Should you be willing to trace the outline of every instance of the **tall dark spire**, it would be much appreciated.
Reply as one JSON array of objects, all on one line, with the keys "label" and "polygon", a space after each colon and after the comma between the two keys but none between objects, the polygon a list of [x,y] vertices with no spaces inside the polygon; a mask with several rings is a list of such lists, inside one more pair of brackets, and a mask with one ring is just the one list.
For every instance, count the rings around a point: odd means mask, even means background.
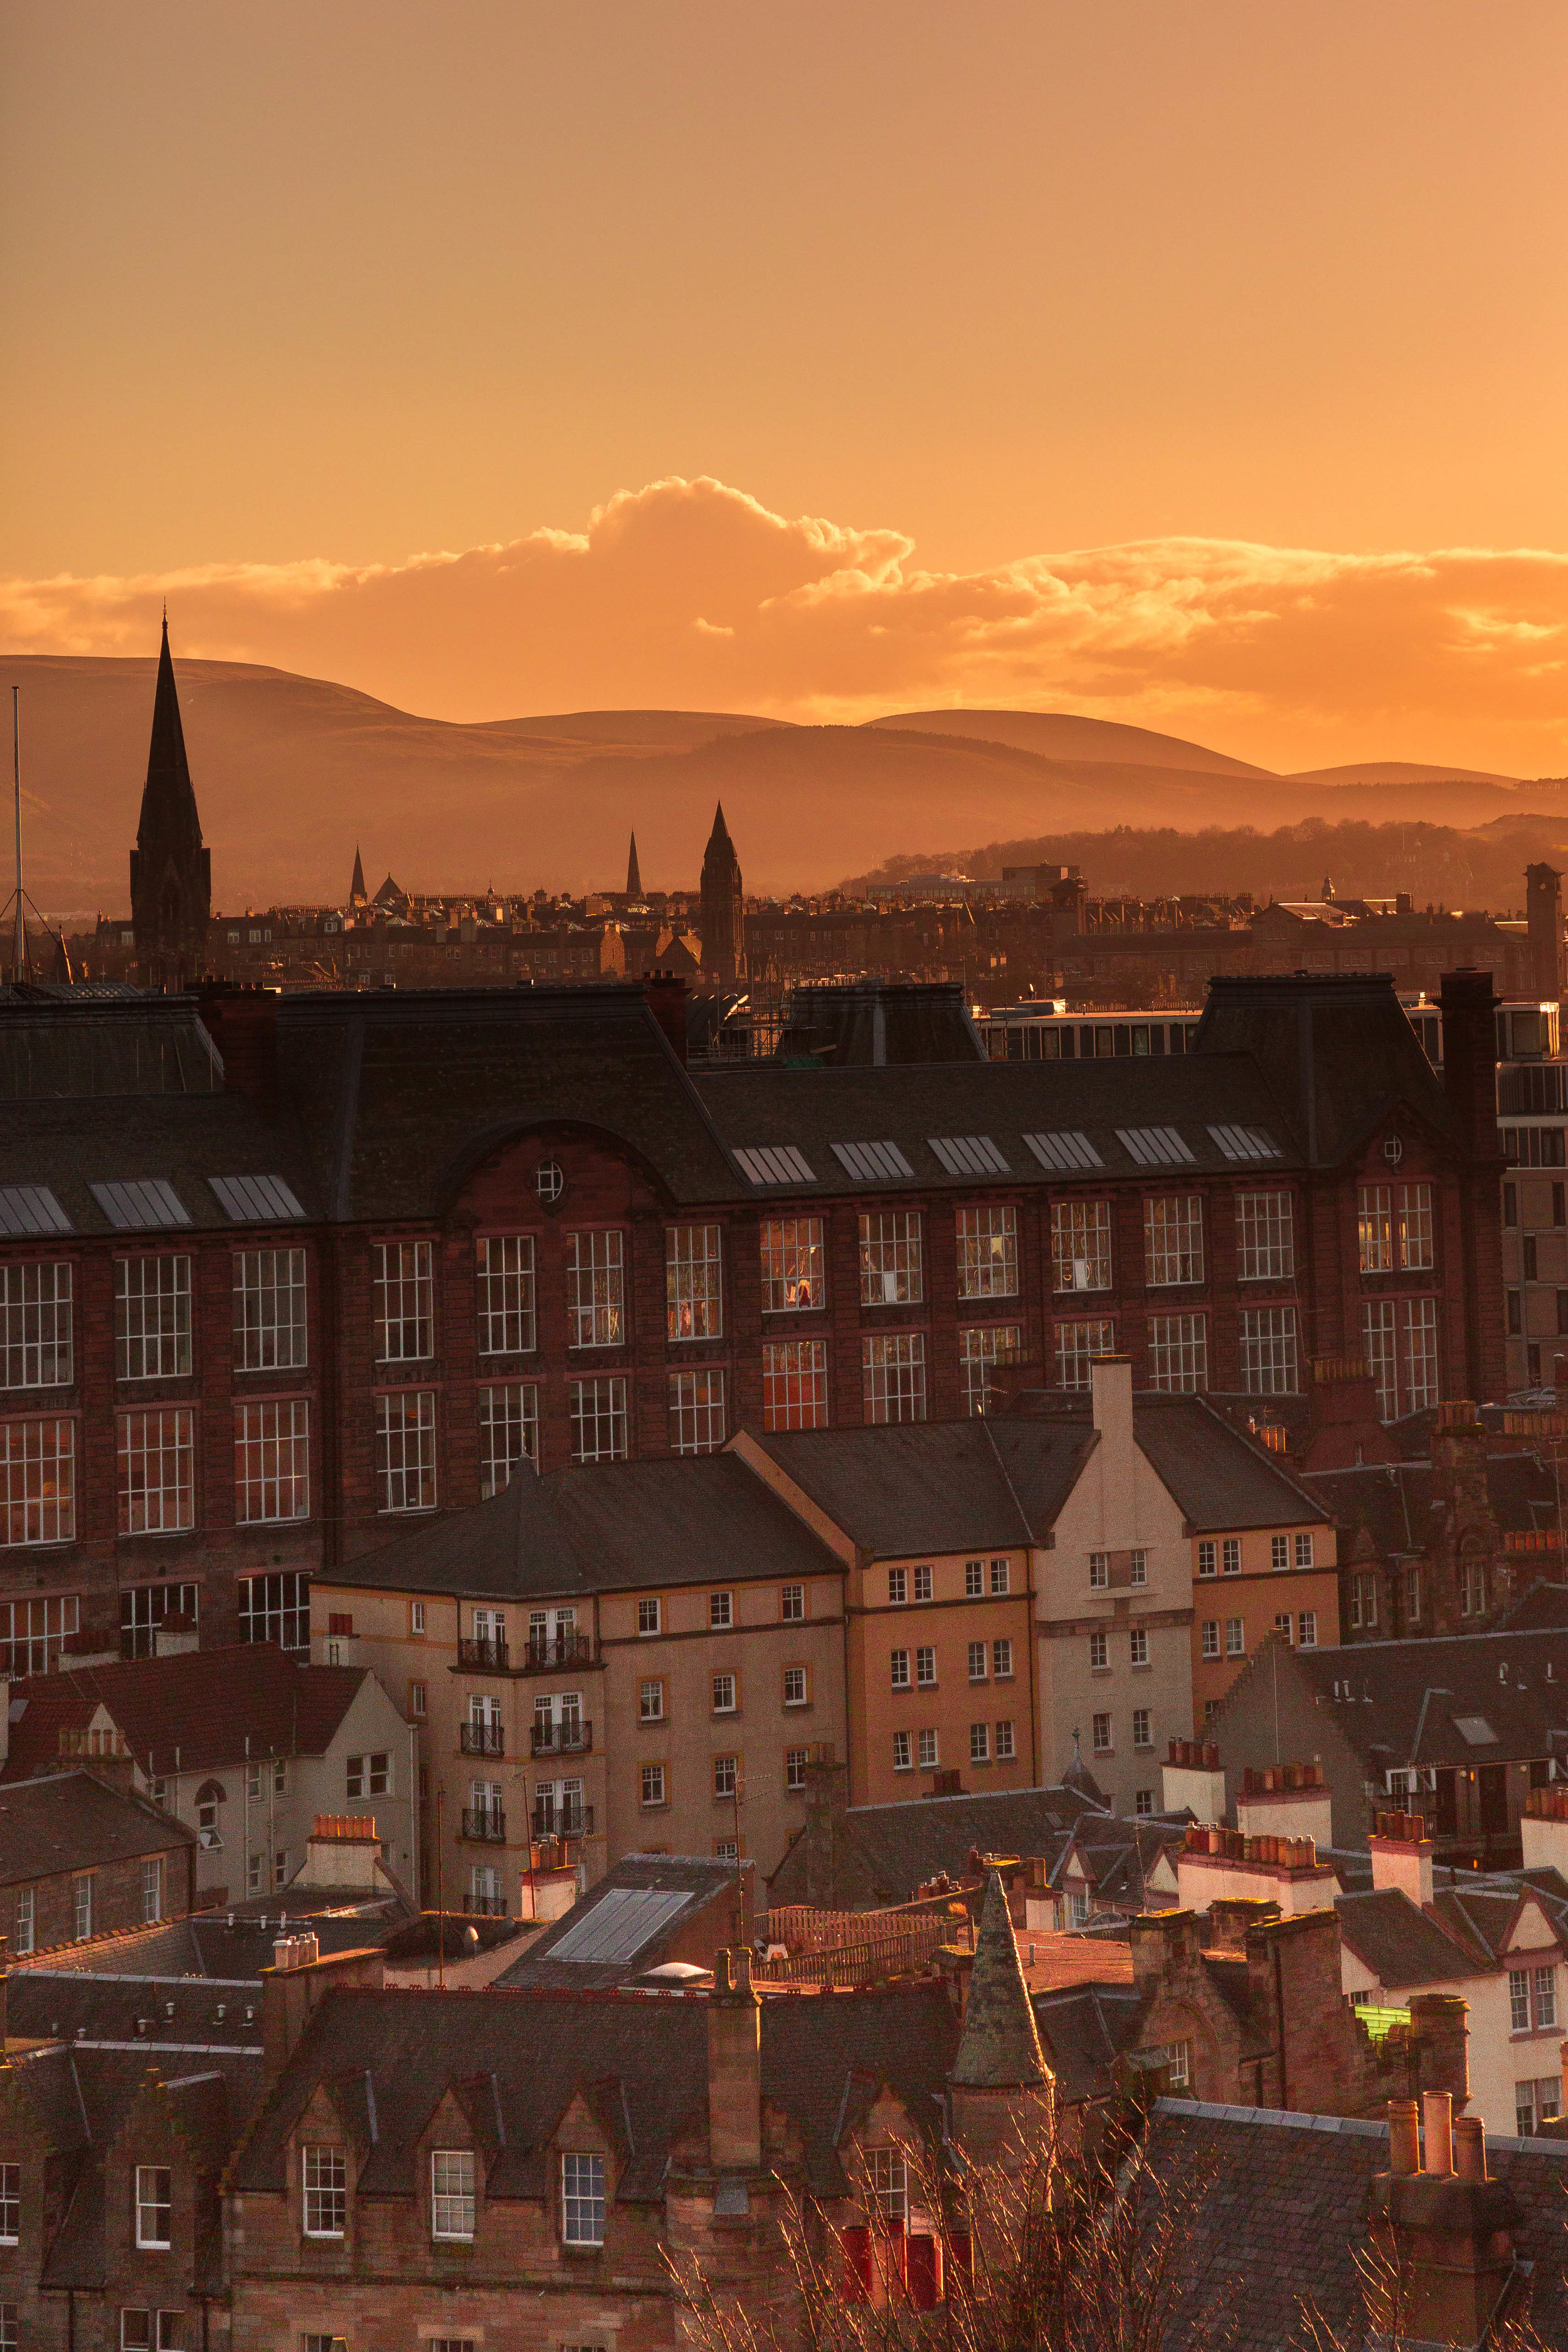
[{"label": "tall dark spire", "polygon": [[365,904],[367,896],[360,848],[356,843],[350,897],[350,906],[358,906]]},{"label": "tall dark spire", "polygon": [[950,2079],[953,2084],[974,2089],[1018,2090],[1044,2086],[1048,2072],[1017,1950],[1016,1941],[998,1872],[990,1870],[975,1946],[963,2031]]},{"label": "tall dark spire", "polygon": [[176,985],[198,973],[205,965],[211,907],[210,852],[203,845],[201,825],[190,774],[164,614],[147,772],[142,803],[136,848],[131,853],[131,888],[137,961],[148,977]]},{"label": "tall dark spire", "polygon": [[626,894],[628,899],[639,902],[643,896],[635,831],[630,835],[630,844]]},{"label": "tall dark spire", "polygon": [[704,857],[700,887],[702,968],[723,982],[743,978],[745,971],[744,920],[742,881],[738,857],[727,828],[721,802]]}]

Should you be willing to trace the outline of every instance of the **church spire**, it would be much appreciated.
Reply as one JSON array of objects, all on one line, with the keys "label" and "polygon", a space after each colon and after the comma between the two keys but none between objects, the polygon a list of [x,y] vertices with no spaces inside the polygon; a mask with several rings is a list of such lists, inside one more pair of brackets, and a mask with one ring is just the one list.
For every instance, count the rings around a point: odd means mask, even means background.
[{"label": "church spire", "polygon": [[156,682],[150,749],[135,849],[131,853],[131,888],[137,961],[147,975],[177,986],[205,965],[211,908],[210,852],[205,845],[188,762],[164,614]]},{"label": "church spire", "polygon": [[626,895],[631,900],[639,901],[643,895],[635,831],[630,835],[630,842]]},{"label": "church spire", "polygon": [[738,857],[727,828],[721,802],[718,806],[703,864],[700,886],[700,915],[703,970],[721,982],[734,982],[745,976],[744,912],[742,881]]},{"label": "church spire", "polygon": [[367,896],[360,848],[356,842],[350,897],[350,907],[365,905]]}]

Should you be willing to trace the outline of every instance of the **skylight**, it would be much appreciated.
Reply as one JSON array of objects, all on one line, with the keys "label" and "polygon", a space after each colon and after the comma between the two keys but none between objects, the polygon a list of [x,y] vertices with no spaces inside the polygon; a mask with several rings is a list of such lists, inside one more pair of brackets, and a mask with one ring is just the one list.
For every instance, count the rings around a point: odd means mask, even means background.
[{"label": "skylight", "polygon": [[846,1143],[833,1143],[831,1150],[847,1173],[858,1180],[875,1181],[912,1178],[914,1171],[898,1145],[890,1140]]},{"label": "skylight", "polygon": [[990,1136],[927,1138],[930,1147],[945,1171],[952,1175],[1010,1173],[1009,1164]]},{"label": "skylight", "polygon": [[110,1223],[119,1230],[133,1230],[188,1225],[192,1220],[171,1183],[163,1178],[91,1183],[89,1188]]},{"label": "skylight", "polygon": [[610,1889],[552,1948],[547,1956],[551,1960],[601,1964],[626,1961],[644,1947],[691,1899],[685,1890],[618,1887]]},{"label": "skylight", "polygon": [[1139,1165],[1149,1167],[1194,1162],[1194,1156],[1176,1129],[1168,1126],[1115,1129],[1118,1137],[1129,1154]]},{"label": "skylight", "polygon": [[749,1180],[757,1185],[780,1185],[817,1181],[813,1171],[800,1150],[792,1145],[734,1147],[733,1156]]},{"label": "skylight", "polygon": [[302,1218],[305,1213],[289,1187],[280,1177],[267,1175],[206,1178],[210,1188],[232,1221],[262,1223]]},{"label": "skylight", "polygon": [[1103,1167],[1103,1161],[1085,1133],[1079,1130],[1025,1133],[1024,1142],[1042,1166],[1055,1171],[1068,1171],[1076,1169],[1095,1170]]},{"label": "skylight", "polygon": [[70,1232],[74,1228],[50,1189],[44,1186],[0,1186],[0,1234],[18,1237]]},{"label": "skylight", "polygon": [[1498,1743],[1498,1736],[1483,1716],[1464,1716],[1453,1717],[1455,1727],[1468,1745],[1478,1746]]},{"label": "skylight", "polygon": [[1267,1132],[1259,1129],[1230,1124],[1210,1124],[1207,1131],[1226,1159],[1233,1160],[1270,1159],[1283,1156],[1279,1148]]}]

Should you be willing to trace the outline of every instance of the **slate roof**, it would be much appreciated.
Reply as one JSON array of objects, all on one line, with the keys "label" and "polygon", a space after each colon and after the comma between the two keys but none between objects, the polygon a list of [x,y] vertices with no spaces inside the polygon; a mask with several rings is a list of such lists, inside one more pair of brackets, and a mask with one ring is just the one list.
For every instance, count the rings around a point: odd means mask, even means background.
[{"label": "slate roof", "polygon": [[[1357,2257],[1367,2246],[1366,2215],[1372,2178],[1389,2167],[1386,2124],[1161,2100],[1149,2138],[1151,2158],[1163,2176],[1197,2186],[1196,2209],[1182,2217],[1183,2243],[1191,2275],[1163,2352],[1177,2352],[1205,2328],[1234,2331],[1220,2337],[1239,2352],[1297,2352],[1308,2298],[1322,2312],[1332,2342],[1348,2352],[1368,2352]],[[1489,2170],[1510,2189],[1521,2210],[1519,2254],[1534,2264],[1533,2321],[1544,2344],[1568,2344],[1568,2294],[1563,2282],[1563,2191],[1568,2183],[1568,2142],[1488,2138]]]},{"label": "slate roof", "polygon": [[0,1785],[0,1886],[195,1845],[196,1833],[143,1797],[110,1787],[89,1771],[72,1770]]},{"label": "slate roof", "polygon": [[324,1913],[312,1907],[320,1899],[314,1893],[290,1908],[287,1888],[265,1911],[208,1911],[126,1932],[109,1932],[82,1942],[58,1947],[37,1956],[9,1956],[12,1986],[21,1974],[40,1968],[47,1973],[116,1975],[131,1979],[198,1979],[259,1985],[261,1969],[272,1964],[273,1944],[284,1917],[291,1929],[308,1922],[323,1955],[382,1943],[405,1924],[405,1909],[394,1897],[344,1913]]},{"label": "slate roof", "polygon": [[[608,1988],[629,1981],[658,1965],[673,1937],[683,1934],[711,1906],[715,1950],[738,1940],[732,1927],[737,1884],[734,1865],[706,1857],[637,1855],[623,1856],[560,1920],[555,1922],[493,1981],[503,1987],[539,1987],[581,1991]],[[616,1939],[626,1947],[616,1959],[555,1959],[554,1950],[569,1937],[582,1941],[578,1932],[606,1911],[626,1908],[619,1899],[628,1891],[669,1895],[674,1907],[661,1906],[640,1931],[630,1930]]]},{"label": "slate roof", "polygon": [[122,1732],[139,1767],[164,1773],[237,1768],[249,1756],[323,1754],[369,1675],[361,1668],[293,1664],[274,1643],[242,1644],[99,1666],[71,1666],[10,1685],[10,1748],[0,1783],[30,1778],[58,1756],[61,1728],[85,1728],[100,1705]]},{"label": "slate roof", "polygon": [[1093,1429],[980,1417],[954,1422],[765,1434],[754,1438],[760,1448],[872,1558],[1030,1545],[1049,1529],[1099,1439]]},{"label": "slate roof", "polygon": [[1500,1623],[1505,1630],[1514,1631],[1568,1630],[1568,1583],[1540,1579],[1536,1580],[1518,1602],[1501,1617]]},{"label": "slate roof", "polygon": [[[975,1795],[964,1794],[848,1809],[834,1821],[840,1874],[834,1899],[837,1908],[859,1909],[910,1900],[919,1885],[941,1871],[961,1876],[972,1853],[1029,1856],[1055,1852],[1076,1824],[1096,1810],[1087,1796],[1060,1786]],[[805,1899],[805,1840],[809,1828],[798,1830],[767,1885],[774,1905]]]},{"label": "slate roof", "polygon": [[[1307,1649],[1290,1649],[1269,1636],[1231,1686],[1222,1706],[1219,1721],[1241,1703],[1258,1674],[1294,1675],[1377,1777],[1390,1765],[1464,1766],[1545,1759],[1568,1740],[1568,1632],[1498,1633]],[[1467,1738],[1460,1721],[1468,1722],[1477,1736]]]},{"label": "slate roof", "polygon": [[[1340,1528],[1353,1531],[1363,1528],[1370,1533],[1380,1558],[1422,1553],[1428,1548],[1444,1506],[1436,1490],[1429,1460],[1302,1474],[1301,1484]],[[1531,1531],[1557,1527],[1557,1499],[1551,1474],[1533,1454],[1513,1453],[1489,1455],[1486,1466],[1489,1502],[1499,1525],[1506,1530]],[[1568,1611],[1541,1620],[1546,1623],[1568,1623]]]},{"label": "slate roof", "polygon": [[479,1598],[553,1597],[647,1585],[798,1578],[842,1570],[839,1559],[736,1454],[571,1465],[541,1477],[521,1466],[501,1494],[475,1507],[412,1527],[394,1540],[331,1570],[333,1585],[459,1593]]},{"label": "slate roof", "polygon": [[[160,1177],[172,1183],[189,1223],[159,1231],[168,1235],[195,1229],[252,1234],[270,1228],[234,1223],[210,1186],[210,1176],[281,1175],[310,1219],[320,1216],[321,1204],[297,1124],[287,1112],[275,1123],[265,1122],[241,1096],[222,1093],[133,1093],[107,1098],[11,1100],[5,1102],[5,1182],[49,1187],[77,1234],[107,1235],[118,1230],[91,1191],[92,1182]],[[5,1021],[0,1020],[0,1096],[4,1093]],[[276,1228],[281,1234],[295,1228],[290,1219]]]},{"label": "slate roof", "polygon": [[1461,1944],[1439,1919],[1427,1915],[1400,1889],[1389,1888],[1342,1895],[1334,1900],[1342,1940],[1384,1988],[1417,1988],[1448,1984],[1494,1969],[1472,1947]]},{"label": "slate roof", "polygon": [[[110,1975],[85,1970],[40,1968],[13,1971],[7,1984],[6,2031],[11,2036],[59,2038],[75,2045],[80,2034],[89,2043],[119,2042],[145,2045],[147,2063],[156,2063],[165,2074],[187,2072],[204,2048],[259,2050],[262,2039],[260,1979],[216,1983],[201,1979]],[[159,2056],[159,2044],[174,2046]]]},{"label": "slate roof", "polygon": [[1105,2093],[1118,2058],[1136,2048],[1147,2002],[1130,1987],[1109,1981],[1076,1985],[1068,1989],[1035,1993],[1031,2001],[1040,2040],[1061,2096],[1068,2102],[1082,2102]]},{"label": "slate roof", "polygon": [[[344,1990],[319,2007],[233,2168],[237,2189],[278,2192],[283,2186],[283,2152],[290,2128],[322,2077],[369,2085],[377,2127],[360,2179],[362,2190],[407,2193],[414,2147],[446,2085],[479,2082],[503,2136],[489,2171],[492,2191],[536,2198],[546,2194],[548,2137],[577,2091],[588,2092],[627,2161],[617,2189],[619,2202],[658,2202],[671,2139],[684,2128],[706,2124],[708,2006],[701,1999],[506,1990],[493,1986],[480,1992],[414,1993]],[[826,2196],[843,2192],[844,2178],[836,2151],[841,2133],[884,2084],[903,2102],[918,2129],[938,2130],[940,2093],[957,2046],[957,2018],[944,1988],[933,1980],[905,1990],[764,2000],[761,2011],[763,2096],[784,2110],[803,2134],[810,2186]]]},{"label": "slate roof", "polygon": [[1201,1398],[1139,1394],[1134,1401],[1134,1439],[1195,1532],[1331,1521],[1331,1514],[1278,1460]]}]

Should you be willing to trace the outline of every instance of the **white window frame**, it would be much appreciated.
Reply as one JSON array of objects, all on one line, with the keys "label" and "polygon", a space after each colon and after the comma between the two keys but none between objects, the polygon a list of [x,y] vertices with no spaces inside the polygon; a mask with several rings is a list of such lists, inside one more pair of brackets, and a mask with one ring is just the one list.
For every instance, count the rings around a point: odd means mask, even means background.
[{"label": "white window frame", "polygon": [[711,1366],[672,1372],[668,1375],[668,1404],[672,1454],[696,1455],[721,1451],[727,1435],[725,1373],[721,1367]]},{"label": "white window frame", "polygon": [[301,2234],[312,2240],[342,2241],[345,2236],[347,2213],[347,2162],[344,2149],[331,2143],[306,2143],[301,2146]]},{"label": "white window frame", "polygon": [[504,1491],[520,1462],[526,1460],[537,1469],[539,1459],[539,1390],[537,1382],[529,1381],[480,1385],[477,1393],[477,1402],[481,1500]]},{"label": "white window frame", "polygon": [[377,1365],[428,1361],[435,1354],[434,1275],[433,1242],[416,1238],[372,1244],[374,1358]]},{"label": "white window frame", "polygon": [[306,1253],[302,1247],[282,1247],[235,1251],[232,1270],[232,1368],[244,1371],[304,1369],[309,1359]]},{"label": "white window frame", "polygon": [[918,1331],[864,1335],[861,1341],[863,1419],[870,1425],[900,1424],[923,1422],[927,1416],[925,1333]]},{"label": "white window frame", "polygon": [[378,1512],[383,1515],[407,1515],[436,1509],[437,1502],[437,1398],[435,1390],[412,1390],[378,1393],[374,1399],[375,1473],[378,1494]]},{"label": "white window frame", "polygon": [[[138,2164],[135,2168],[133,2187],[135,2245],[139,2251],[170,2251],[173,2239],[173,2174],[171,2167]],[[156,2216],[163,2215],[163,2234],[157,2234]]]},{"label": "white window frame", "polygon": [[821,1217],[764,1219],[761,1233],[762,1307],[763,1314],[816,1311],[826,1307],[824,1227]]},{"label": "white window frame", "polygon": [[569,1347],[573,1351],[626,1345],[625,1233],[621,1227],[577,1229],[566,1234],[565,1268]]},{"label": "white window frame", "polygon": [[828,1426],[827,1350],[823,1339],[792,1339],[764,1343],[763,1350],[763,1427],[769,1432]]},{"label": "white window frame", "polygon": [[597,2248],[604,2244],[606,2216],[606,2170],[605,2156],[593,2152],[561,2152],[561,2236],[564,2244]]},{"label": "white window frame", "polygon": [[722,1226],[714,1224],[668,1225],[666,1232],[667,1336],[671,1344],[718,1340],[723,1337]]},{"label": "white window frame", "polygon": [[1057,1201],[1051,1204],[1052,1288],[1058,1296],[1112,1288],[1111,1202],[1107,1199],[1086,1201]]},{"label": "white window frame", "polygon": [[1144,1202],[1145,1284],[1150,1288],[1203,1284],[1205,1278],[1203,1199],[1199,1193],[1146,1196]]},{"label": "white window frame", "polygon": [[1293,1195],[1286,1189],[1245,1191],[1237,1194],[1237,1281],[1292,1281],[1295,1274]]},{"label": "white window frame", "polygon": [[195,1525],[194,1411],[187,1405],[153,1407],[121,1412],[118,1418],[118,1525],[121,1535],[186,1533]]},{"label": "white window frame", "polygon": [[310,1404],[307,1399],[245,1401],[236,1408],[235,1442],[236,1523],[247,1525],[296,1522],[310,1518]]},{"label": "white window frame", "polygon": [[430,2225],[432,2240],[442,2242],[472,2242],[475,2235],[476,2200],[476,2159],[471,2148],[430,2150]]},{"label": "white window frame", "polygon": [[71,1417],[57,1416],[0,1419],[0,1549],[70,1543],[76,1536],[76,1423]]},{"label": "white window frame", "polygon": [[923,1303],[923,1259],[921,1211],[889,1210],[860,1213],[859,1221],[860,1302],[863,1307],[915,1306]]},{"label": "white window frame", "polygon": [[1238,1341],[1243,1391],[1245,1394],[1264,1396],[1300,1393],[1297,1310],[1293,1305],[1243,1309],[1238,1316]]},{"label": "white window frame", "polygon": [[961,1208],[956,1212],[957,1294],[962,1300],[1015,1297],[1019,1294],[1017,1233],[1017,1210],[1011,1203]]},{"label": "white window frame", "polygon": [[476,1238],[476,1313],[477,1353],[481,1359],[532,1354],[537,1347],[535,1249],[533,1234],[514,1233],[480,1235]]},{"label": "white window frame", "polygon": [[568,1408],[573,1434],[572,1459],[578,1462],[626,1459],[628,1453],[627,1386],[625,1374],[599,1374],[568,1382]]},{"label": "white window frame", "polygon": [[0,1391],[70,1386],[74,1377],[73,1268],[69,1261],[42,1260],[0,1265]]},{"label": "white window frame", "polygon": [[1152,1391],[1170,1393],[1195,1393],[1206,1389],[1208,1370],[1207,1345],[1208,1316],[1201,1312],[1149,1317],[1147,1330],[1148,1381]]},{"label": "white window frame", "polygon": [[116,1379],[123,1381],[190,1377],[192,1368],[191,1259],[187,1253],[119,1257],[114,1261]]}]

